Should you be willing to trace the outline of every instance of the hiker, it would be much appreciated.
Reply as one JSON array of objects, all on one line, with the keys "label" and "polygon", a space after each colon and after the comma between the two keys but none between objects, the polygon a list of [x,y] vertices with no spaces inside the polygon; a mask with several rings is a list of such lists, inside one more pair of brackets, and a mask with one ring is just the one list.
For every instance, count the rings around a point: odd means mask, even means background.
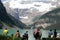
[{"label": "hiker", "polygon": [[34,38],[37,40],[41,40],[42,33],[41,33],[40,29],[36,29],[33,33]]},{"label": "hiker", "polygon": [[28,31],[25,32],[27,33],[24,33],[22,40],[25,40],[23,39],[28,40]]},{"label": "hiker", "polygon": [[58,37],[57,36],[57,33],[55,28],[54,30],[54,38]]},{"label": "hiker", "polygon": [[50,29],[49,33],[48,31],[48,36],[49,38],[53,37],[53,31]]},{"label": "hiker", "polygon": [[7,36],[8,34],[8,29],[6,27],[3,32],[3,35]]},{"label": "hiker", "polygon": [[20,37],[20,33],[18,29],[16,35],[19,39]]},{"label": "hiker", "polygon": [[26,40],[26,37],[25,32],[22,38],[22,40]]},{"label": "hiker", "polygon": [[17,32],[15,36],[15,39],[20,40],[20,33],[18,29]]},{"label": "hiker", "polygon": [[25,34],[26,40],[28,40],[28,32],[27,30]]}]

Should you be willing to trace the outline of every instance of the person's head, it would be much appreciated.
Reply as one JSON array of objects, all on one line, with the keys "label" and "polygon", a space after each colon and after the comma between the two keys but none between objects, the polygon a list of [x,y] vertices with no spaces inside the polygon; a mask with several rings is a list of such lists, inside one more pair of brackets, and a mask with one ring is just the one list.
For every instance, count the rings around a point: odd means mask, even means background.
[{"label": "person's head", "polygon": [[7,30],[7,28],[4,29]]},{"label": "person's head", "polygon": [[37,27],[37,31],[40,31],[39,27],[38,29]]},{"label": "person's head", "polygon": [[25,32],[28,33],[28,31]]},{"label": "person's head", "polygon": [[16,31],[19,32],[19,30]]},{"label": "person's head", "polygon": [[56,31],[56,29],[53,30]]},{"label": "person's head", "polygon": [[49,30],[52,31],[52,29]]}]

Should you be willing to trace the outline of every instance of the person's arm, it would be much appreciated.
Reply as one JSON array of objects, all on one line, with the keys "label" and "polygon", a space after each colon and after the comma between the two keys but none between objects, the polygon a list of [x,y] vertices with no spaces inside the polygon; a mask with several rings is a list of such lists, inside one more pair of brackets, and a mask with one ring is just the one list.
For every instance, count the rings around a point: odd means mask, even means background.
[{"label": "person's arm", "polygon": [[42,31],[40,35],[42,36]]},{"label": "person's arm", "polygon": [[42,36],[42,32],[40,31],[39,30],[39,35]]}]

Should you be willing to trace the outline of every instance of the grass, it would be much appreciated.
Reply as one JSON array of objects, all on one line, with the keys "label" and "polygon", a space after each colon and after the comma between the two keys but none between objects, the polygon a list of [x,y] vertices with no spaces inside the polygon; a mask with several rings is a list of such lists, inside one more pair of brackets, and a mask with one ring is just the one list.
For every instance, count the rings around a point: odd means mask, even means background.
[{"label": "grass", "polygon": [[[8,36],[0,35],[0,40],[22,40],[22,37],[19,38],[12,34],[13,35]],[[42,40],[60,40],[60,38],[42,38]],[[26,40],[25,38],[24,40]]]},{"label": "grass", "polygon": [[13,36],[14,35],[8,36],[0,35],[0,40],[22,40],[22,37],[18,38],[19,37]]}]

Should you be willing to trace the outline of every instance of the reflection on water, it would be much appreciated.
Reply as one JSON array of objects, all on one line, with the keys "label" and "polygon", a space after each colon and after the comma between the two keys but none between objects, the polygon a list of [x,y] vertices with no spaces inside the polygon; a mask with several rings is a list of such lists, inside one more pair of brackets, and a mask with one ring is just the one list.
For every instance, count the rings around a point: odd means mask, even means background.
[{"label": "reflection on water", "polygon": [[[24,30],[20,29],[19,29],[21,36],[27,31],[28,31],[29,36],[29,40],[34,40],[33,33],[34,29],[22,29]],[[42,35],[42,37],[48,37],[48,31],[50,30],[45,30],[41,29]],[[9,29],[9,34],[7,35],[15,34],[17,30],[18,29]],[[2,28],[1,30],[0,28],[0,34],[4,33],[3,32]],[[60,33],[60,30],[57,30],[58,33]]]}]

